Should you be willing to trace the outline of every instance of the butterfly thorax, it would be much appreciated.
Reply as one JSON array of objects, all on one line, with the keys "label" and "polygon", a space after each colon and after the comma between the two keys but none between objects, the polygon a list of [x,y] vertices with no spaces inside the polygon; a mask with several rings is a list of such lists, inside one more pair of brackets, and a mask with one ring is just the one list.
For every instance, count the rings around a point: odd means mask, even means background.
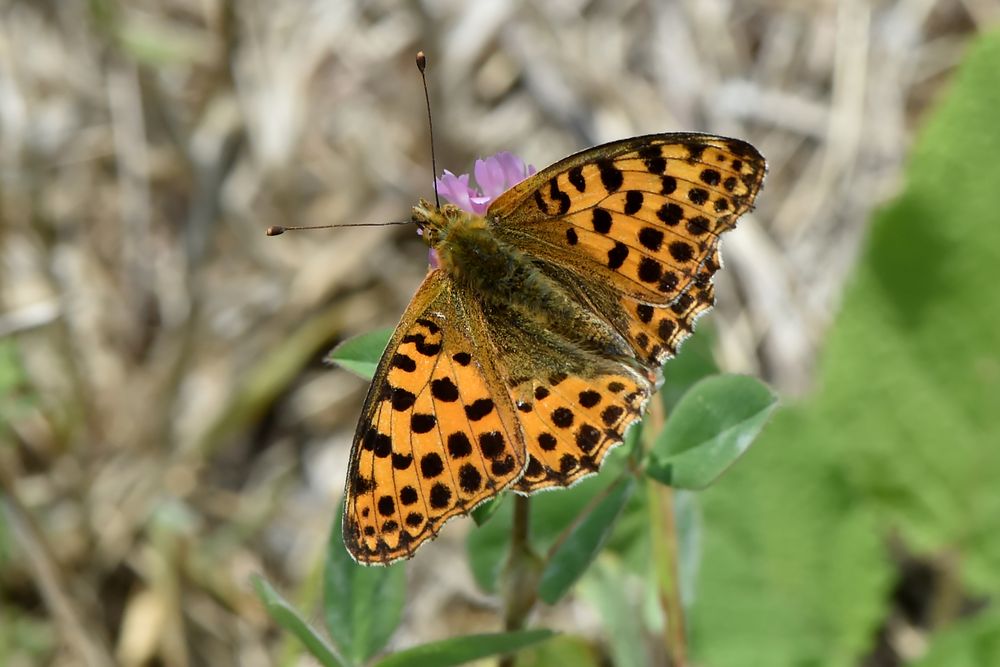
[{"label": "butterfly thorax", "polygon": [[422,228],[424,241],[437,253],[440,269],[448,273],[456,283],[477,296],[485,305],[508,309],[549,331],[560,334],[583,351],[616,357],[627,357],[631,355],[623,338],[608,324],[583,305],[564,287],[547,275],[525,253],[498,237],[489,219],[446,204],[439,209],[422,200],[413,210],[413,220]]}]

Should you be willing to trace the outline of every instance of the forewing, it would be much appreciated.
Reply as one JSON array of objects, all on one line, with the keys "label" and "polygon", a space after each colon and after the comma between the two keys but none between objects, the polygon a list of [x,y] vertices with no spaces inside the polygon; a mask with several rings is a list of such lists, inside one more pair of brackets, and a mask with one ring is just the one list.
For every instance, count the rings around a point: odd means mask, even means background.
[{"label": "forewing", "polygon": [[738,217],[751,208],[765,176],[765,160],[752,145],[739,140],[702,134],[662,134],[643,136],[599,146],[568,157],[508,190],[492,203],[487,213],[499,237],[543,260],[571,268],[585,281],[607,282],[636,301],[656,305],[668,305],[689,289],[717,248],[720,234],[734,227]]},{"label": "forewing", "polygon": [[523,444],[507,395],[494,396],[490,388],[500,386],[490,363],[470,341],[467,322],[456,310],[456,297],[445,273],[432,270],[407,309],[382,358],[364,406],[352,449],[346,492],[343,534],[348,550],[359,562],[384,564],[410,556],[419,544],[434,536],[448,518],[469,512],[475,505],[497,494],[521,475],[526,461]]}]

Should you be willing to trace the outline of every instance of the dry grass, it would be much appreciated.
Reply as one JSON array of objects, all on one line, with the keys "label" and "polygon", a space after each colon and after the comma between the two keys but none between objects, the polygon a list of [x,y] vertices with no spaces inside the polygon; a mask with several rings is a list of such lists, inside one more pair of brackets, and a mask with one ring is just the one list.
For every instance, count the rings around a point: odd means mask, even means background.
[{"label": "dry grass", "polygon": [[[67,2],[4,0],[0,13],[0,336],[14,342],[25,370],[0,427],[0,479],[8,543],[0,542],[0,635],[19,638],[6,664],[264,665],[288,654],[247,587],[248,572],[263,571],[307,607],[318,595],[318,560],[338,498],[364,384],[342,371],[321,366],[322,354],[341,338],[394,322],[426,268],[420,240],[404,227],[352,229],[267,239],[267,225],[402,220],[417,197],[429,195],[430,165],[421,89],[412,61],[418,47],[428,52],[440,165],[461,172],[475,156],[510,148],[540,167],[584,146],[644,132],[701,129],[748,138],[768,156],[772,168],[757,210],[725,244],[727,265],[715,318],[724,368],[761,374],[786,392],[808,389],[812,362],[860,246],[870,210],[893,193],[913,132],[974,33],[997,19],[996,0],[695,1],[383,2],[172,0]],[[467,575],[441,578],[440,571],[465,572],[454,526],[410,565],[414,588],[400,644],[494,626],[493,601],[476,592]]]}]

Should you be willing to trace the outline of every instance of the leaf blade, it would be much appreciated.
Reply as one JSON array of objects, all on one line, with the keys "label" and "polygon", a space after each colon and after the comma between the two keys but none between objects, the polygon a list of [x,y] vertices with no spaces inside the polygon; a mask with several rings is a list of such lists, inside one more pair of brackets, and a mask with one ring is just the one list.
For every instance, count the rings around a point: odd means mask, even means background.
[{"label": "leaf blade", "polygon": [[617,519],[635,488],[635,479],[628,475],[615,485],[602,500],[573,527],[568,536],[555,550],[548,560],[539,585],[539,597],[548,604],[555,604],[584,573],[598,554],[610,535]]},{"label": "leaf blade", "polygon": [[778,406],[778,399],[766,385],[749,376],[719,375],[700,380],[679,402],[652,447],[646,472],[653,479],[676,488],[697,490],[709,486],[748,449]]},{"label": "leaf blade", "polygon": [[510,653],[553,637],[557,633],[544,629],[499,633],[471,635],[429,643],[399,652],[376,663],[376,667],[450,667],[490,656]]},{"label": "leaf blade", "polygon": [[331,531],[323,577],[324,595],[324,619],[329,634],[354,662],[362,664],[384,647],[400,622],[405,598],[405,570],[402,563],[385,567],[360,565],[351,558],[344,544],[342,534],[342,508]]},{"label": "leaf blade", "polygon": [[251,584],[271,617],[278,625],[298,638],[305,648],[325,667],[351,667],[349,663],[308,624],[294,607],[283,598],[262,576],[255,574],[251,576]]},{"label": "leaf blade", "polygon": [[370,381],[374,376],[379,361],[394,331],[393,327],[373,331],[350,338],[337,345],[326,357],[327,362],[336,364]]}]

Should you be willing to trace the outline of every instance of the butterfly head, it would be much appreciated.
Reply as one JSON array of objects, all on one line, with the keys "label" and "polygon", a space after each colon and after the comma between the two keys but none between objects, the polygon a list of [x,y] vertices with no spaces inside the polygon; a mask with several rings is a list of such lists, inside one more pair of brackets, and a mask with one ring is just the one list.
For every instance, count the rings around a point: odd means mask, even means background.
[{"label": "butterfly head", "polygon": [[447,243],[450,236],[460,229],[473,225],[479,217],[469,213],[452,204],[445,204],[439,208],[430,202],[421,199],[419,203],[413,207],[411,219],[417,226],[423,239],[431,249],[439,250]]}]

